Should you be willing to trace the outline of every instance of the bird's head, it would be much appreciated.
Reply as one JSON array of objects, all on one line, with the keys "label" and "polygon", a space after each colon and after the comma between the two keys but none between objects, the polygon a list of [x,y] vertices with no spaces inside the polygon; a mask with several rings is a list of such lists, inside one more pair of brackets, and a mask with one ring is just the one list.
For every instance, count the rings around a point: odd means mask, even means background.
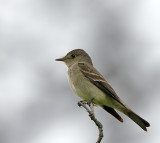
[{"label": "bird's head", "polygon": [[62,58],[56,59],[56,61],[61,61],[65,62],[68,67],[69,67],[76,63],[81,62],[89,62],[87,63],[92,64],[92,61],[90,57],[84,50],[80,49],[76,49],[74,50],[73,50],[68,53],[67,54],[66,56]]}]

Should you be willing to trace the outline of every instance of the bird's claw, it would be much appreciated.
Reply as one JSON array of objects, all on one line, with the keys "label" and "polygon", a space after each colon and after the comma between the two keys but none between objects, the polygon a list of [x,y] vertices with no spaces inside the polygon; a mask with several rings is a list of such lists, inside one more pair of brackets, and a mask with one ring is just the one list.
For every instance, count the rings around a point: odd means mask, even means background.
[{"label": "bird's claw", "polygon": [[94,98],[90,99],[92,100],[87,101],[88,106],[90,107],[95,104],[93,102]]}]

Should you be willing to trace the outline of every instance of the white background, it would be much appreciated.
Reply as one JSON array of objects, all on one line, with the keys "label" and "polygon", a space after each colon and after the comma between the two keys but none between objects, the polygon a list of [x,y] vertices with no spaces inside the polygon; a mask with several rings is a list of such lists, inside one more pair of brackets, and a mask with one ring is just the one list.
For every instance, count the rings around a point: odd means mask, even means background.
[{"label": "white background", "polygon": [[159,103],[160,99],[160,0],[122,0],[120,1],[114,0],[19,0],[1,0],[0,3],[0,143],[92,143],[96,142],[98,136],[98,132],[97,128],[89,118],[85,110],[77,106],[77,101],[81,100],[71,91],[66,78],[67,66],[54,60],[63,56],[71,50],[78,48],[84,49],[92,57],[94,65],[104,76],[113,87],[119,96],[123,99],[126,104],[145,119],[150,122],[151,126],[146,133],[125,115],[121,114],[124,120],[123,124],[119,122],[113,117],[101,109],[97,108],[95,110],[96,117],[104,125],[104,137],[101,143],[145,143],[159,143],[160,113],[159,115],[160,105]]}]

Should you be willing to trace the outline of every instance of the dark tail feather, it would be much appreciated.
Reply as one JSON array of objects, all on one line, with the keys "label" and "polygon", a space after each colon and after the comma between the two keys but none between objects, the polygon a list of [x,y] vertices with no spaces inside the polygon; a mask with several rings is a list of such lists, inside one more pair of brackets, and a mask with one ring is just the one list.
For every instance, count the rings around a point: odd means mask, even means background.
[{"label": "dark tail feather", "polygon": [[147,121],[142,118],[132,111],[127,109],[127,112],[125,114],[136,123],[145,131],[147,131],[147,128],[145,128],[150,126],[150,125]]},{"label": "dark tail feather", "polygon": [[104,105],[103,107],[102,105],[102,108],[111,114],[117,119],[121,122],[123,122],[123,120],[117,112],[112,108]]}]

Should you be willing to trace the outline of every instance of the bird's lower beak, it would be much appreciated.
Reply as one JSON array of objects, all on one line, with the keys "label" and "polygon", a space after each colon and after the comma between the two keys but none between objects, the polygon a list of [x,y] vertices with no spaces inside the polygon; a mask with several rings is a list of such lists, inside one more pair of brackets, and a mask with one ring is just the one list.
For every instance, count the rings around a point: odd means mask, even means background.
[{"label": "bird's lower beak", "polygon": [[57,61],[65,61],[65,57],[61,58],[55,60]]}]

